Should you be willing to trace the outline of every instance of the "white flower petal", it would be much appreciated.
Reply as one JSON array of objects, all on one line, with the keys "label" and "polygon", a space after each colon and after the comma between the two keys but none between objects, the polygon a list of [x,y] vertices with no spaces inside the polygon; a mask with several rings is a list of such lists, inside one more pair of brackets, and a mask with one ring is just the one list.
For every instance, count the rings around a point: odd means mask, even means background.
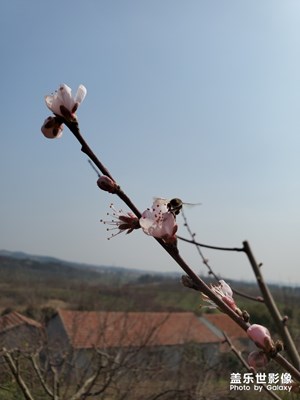
[{"label": "white flower petal", "polygon": [[76,104],[77,102],[79,106],[80,105],[84,99],[87,93],[87,90],[84,85],[80,85],[78,88],[78,89],[74,100]]},{"label": "white flower petal", "polygon": [[144,232],[147,233],[149,229],[153,224],[153,220],[152,213],[150,210],[145,210],[147,211],[144,211],[141,218],[140,219],[140,224]]},{"label": "white flower petal", "polygon": [[59,89],[58,92],[58,102],[60,103],[59,106],[62,105],[71,112],[72,108],[74,107],[75,103],[74,99],[72,97],[72,92],[71,88],[66,85],[67,84],[62,84]]},{"label": "white flower petal", "polygon": [[233,297],[233,293],[231,288],[224,280],[220,280],[219,282],[221,287],[221,289],[225,296],[232,298]]}]

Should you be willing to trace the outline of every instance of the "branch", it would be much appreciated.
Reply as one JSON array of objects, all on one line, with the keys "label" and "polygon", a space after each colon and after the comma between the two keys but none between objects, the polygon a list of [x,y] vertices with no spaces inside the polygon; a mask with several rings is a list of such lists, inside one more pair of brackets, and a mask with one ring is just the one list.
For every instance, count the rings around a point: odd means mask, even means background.
[{"label": "branch", "polygon": [[[240,252],[245,250],[242,248],[236,248],[220,247],[201,244],[195,241],[195,235],[191,230],[186,217],[183,211],[183,209],[181,212],[184,220],[184,224],[186,228],[192,239],[191,240],[185,239],[181,237],[178,237],[178,239],[195,245],[198,252],[204,264],[205,264],[208,269],[210,275],[212,275],[218,282],[221,278],[217,276],[210,265],[209,265],[208,261],[204,256],[202,252],[201,247],[210,248],[210,249],[226,251],[235,251]],[[264,302],[263,298],[259,296],[255,297],[247,294],[245,293],[232,288],[233,292],[234,293],[239,296],[242,297],[246,298],[253,301],[260,302]]]},{"label": "branch", "polygon": [[166,389],[166,390],[156,395],[150,400],[156,400],[160,398],[166,394],[174,393],[174,395],[180,393],[182,393],[186,394],[186,390],[184,389],[185,390],[173,389]]},{"label": "branch", "polygon": [[78,391],[72,396],[70,400],[80,400],[84,394],[86,396],[87,394],[95,383],[96,380],[99,374],[99,370],[97,370],[92,376],[86,379],[86,380]]},{"label": "branch", "polygon": [[180,236],[177,236],[177,238],[185,242],[187,242],[195,245],[201,247],[215,250],[226,251],[243,252],[244,250],[244,248],[232,247],[224,247],[209,245],[197,242],[193,239],[194,240],[187,239]]},{"label": "branch", "polygon": [[[191,278],[195,285],[199,287],[199,290],[213,301],[221,311],[225,313],[239,325],[245,332],[249,328],[250,324],[246,322],[237,314],[222,300],[212,291],[209,287],[186,263],[179,254],[177,246],[165,243],[162,239],[156,239],[156,240],[169,254],[186,273]],[[98,159],[82,137],[79,130],[78,123],[72,123],[64,119],[64,122],[75,136],[82,146],[81,150],[91,159],[103,174],[113,179],[108,171]],[[120,190],[116,192],[116,193],[133,212],[139,219],[142,215],[124,192]],[[300,380],[300,371],[295,370],[291,364],[285,359],[285,365],[287,369],[295,379]],[[274,357],[279,363],[283,361],[283,356],[278,357]],[[237,249],[234,251],[242,251]]]},{"label": "branch", "polygon": [[202,258],[204,263],[208,268],[211,275],[218,279],[216,275],[208,264],[201,251],[200,247],[210,248],[215,250],[230,251],[244,252],[247,256],[255,275],[263,297],[251,297],[233,289],[233,292],[244,297],[261,302],[265,302],[266,305],[278,329],[280,335],[285,345],[286,350],[294,366],[298,368],[300,367],[300,357],[292,338],[282,316],[281,315],[270,291],[265,283],[259,267],[256,262],[250,247],[247,241],[243,241],[243,248],[233,248],[214,246],[207,245],[199,243],[194,240],[195,235],[191,232],[184,214],[182,212],[185,223],[185,225],[193,239],[189,240],[181,237],[177,237],[181,240],[196,245],[199,253]]},{"label": "branch", "polygon": [[[225,343],[226,341],[230,347],[231,350],[236,356],[248,371],[251,372],[255,371],[253,367],[250,367],[248,363],[246,361],[242,356],[240,351],[238,351],[231,341],[230,339],[224,331],[222,332],[223,334],[225,339]],[[271,391],[266,388],[268,387],[264,384],[261,384],[261,385],[266,392],[272,397],[275,399],[280,400],[282,399],[278,396],[278,395]]]},{"label": "branch", "polygon": [[53,365],[50,366],[53,376],[53,399],[55,400],[59,400],[59,394],[58,396],[59,388],[59,382],[57,370]]},{"label": "branch", "polygon": [[[68,121],[64,119],[65,124],[70,130],[74,135],[81,145],[81,151],[87,155],[94,163],[99,169],[103,175],[107,176],[116,182],[108,170],[97,157],[82,136],[77,122],[73,123]],[[119,188],[116,194],[133,212],[139,219],[141,215],[140,212],[125,193]]]},{"label": "branch", "polygon": [[2,350],[2,355],[11,371],[12,374],[16,380],[18,384],[18,385],[22,392],[26,400],[34,400],[34,399],[29,390],[19,371],[18,370],[16,365],[10,353],[4,348]]},{"label": "branch", "polygon": [[35,354],[34,356],[32,353],[29,358],[30,358],[32,365],[39,379],[41,384],[45,391],[50,397],[54,398],[55,396],[48,386],[42,375],[41,371],[37,363]]},{"label": "branch", "polygon": [[292,338],[282,316],[281,315],[270,291],[263,278],[260,268],[255,259],[248,242],[244,240],[243,245],[243,250],[247,256],[253,270],[262,294],[266,305],[278,329],[280,335],[284,343],[285,348],[294,366],[299,370],[300,364],[300,357]]}]

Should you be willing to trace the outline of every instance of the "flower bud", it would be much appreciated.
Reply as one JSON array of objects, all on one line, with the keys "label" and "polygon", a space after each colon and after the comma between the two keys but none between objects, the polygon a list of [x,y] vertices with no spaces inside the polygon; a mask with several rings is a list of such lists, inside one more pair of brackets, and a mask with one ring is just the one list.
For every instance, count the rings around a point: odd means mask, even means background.
[{"label": "flower bud", "polygon": [[117,189],[118,191],[118,186],[115,181],[114,181],[109,177],[105,175],[103,175],[97,180],[97,184],[100,189],[106,191],[110,193],[116,193]]},{"label": "flower bud", "polygon": [[248,337],[254,341],[257,346],[269,352],[273,350],[274,348],[274,344],[269,331],[266,327],[257,324],[253,324],[248,328],[247,333]]},{"label": "flower bud", "polygon": [[61,124],[61,119],[57,117],[49,116],[44,122],[43,126],[41,128],[42,133],[43,133],[46,138],[51,139],[58,138],[62,136],[63,126],[62,122]]},{"label": "flower bud", "polygon": [[262,351],[254,351],[250,353],[248,357],[248,364],[255,369],[263,368],[264,367],[268,364],[269,360],[266,354]]}]

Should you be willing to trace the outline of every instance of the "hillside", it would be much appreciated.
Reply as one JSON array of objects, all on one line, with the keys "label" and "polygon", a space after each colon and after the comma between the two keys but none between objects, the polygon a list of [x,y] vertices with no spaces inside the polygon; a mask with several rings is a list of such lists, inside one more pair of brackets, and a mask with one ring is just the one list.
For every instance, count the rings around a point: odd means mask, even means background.
[{"label": "hillside", "polygon": [[[41,319],[59,307],[82,310],[112,310],[135,311],[192,311],[201,314],[201,298],[200,293],[183,287],[180,281],[181,273],[167,274],[133,270],[119,267],[93,266],[68,262],[53,258],[27,255],[23,253],[11,253],[3,251],[0,254],[0,313],[14,309],[22,312],[37,319]],[[297,325],[300,320],[298,308],[300,293],[299,288],[287,288],[272,286],[271,289],[284,315],[286,314],[291,318],[290,323]],[[255,322],[260,323],[267,322],[268,326],[273,325],[264,306],[258,308],[256,302],[252,302],[242,297],[237,297],[237,301],[240,307],[247,309]],[[256,297],[260,294],[255,283],[235,282],[229,281],[235,288]]]}]

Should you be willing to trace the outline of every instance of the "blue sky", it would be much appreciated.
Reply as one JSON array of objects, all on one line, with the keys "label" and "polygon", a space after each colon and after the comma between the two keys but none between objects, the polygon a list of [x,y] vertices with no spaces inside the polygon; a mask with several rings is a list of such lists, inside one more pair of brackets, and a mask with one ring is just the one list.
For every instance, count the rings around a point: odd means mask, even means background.
[{"label": "blue sky", "polygon": [[[53,256],[78,262],[170,271],[179,268],[153,240],[139,231],[107,241],[108,234],[99,220],[104,217],[111,201],[118,208],[126,209],[118,200],[97,188],[95,174],[89,166],[76,141],[66,128],[61,139],[51,141],[44,138],[39,129],[49,112],[44,103],[44,96],[54,91],[60,83],[66,83],[75,90],[81,82],[87,87],[88,93],[78,112],[81,129],[90,145],[125,191],[142,211],[151,205],[153,196],[169,198],[179,197],[188,202],[202,202],[202,206],[185,210],[191,227],[200,242],[226,246],[240,246],[243,240],[249,240],[258,261],[264,263],[263,272],[268,280],[294,284],[300,282],[299,264],[300,138],[300,3],[295,0],[210,1],[196,0],[183,1],[175,0],[69,1],[12,0],[0,3],[1,88],[2,94],[0,163],[1,170],[0,248]],[[225,277],[252,280],[252,272],[242,255],[204,251],[215,271]],[[194,248],[179,242],[181,254],[198,273],[206,271]],[[179,235],[187,236],[179,217]]]}]

